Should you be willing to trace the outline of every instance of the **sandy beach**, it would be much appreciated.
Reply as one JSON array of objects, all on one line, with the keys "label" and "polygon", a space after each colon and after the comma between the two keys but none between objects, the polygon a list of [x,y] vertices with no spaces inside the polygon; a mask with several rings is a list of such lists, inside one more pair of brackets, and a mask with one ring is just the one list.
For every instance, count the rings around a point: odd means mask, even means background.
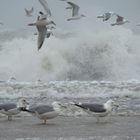
[{"label": "sandy beach", "polygon": [[82,116],[83,117],[66,117],[60,116],[52,120],[48,120],[47,124],[46,125],[42,124],[42,121],[35,117],[29,116],[25,116],[27,117],[15,117],[13,121],[7,121],[6,117],[1,117],[0,120],[0,140],[58,140],[110,140],[139,140],[140,138],[140,117],[138,116],[114,116],[108,117],[110,118],[105,121],[97,124],[95,118]]}]

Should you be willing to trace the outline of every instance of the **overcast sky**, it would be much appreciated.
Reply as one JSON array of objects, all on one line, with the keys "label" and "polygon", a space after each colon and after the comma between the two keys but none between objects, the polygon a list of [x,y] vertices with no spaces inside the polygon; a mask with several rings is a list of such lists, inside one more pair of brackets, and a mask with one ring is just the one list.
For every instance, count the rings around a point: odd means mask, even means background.
[{"label": "overcast sky", "polygon": [[[113,11],[125,17],[130,21],[129,25],[122,25],[135,30],[140,30],[140,27],[135,26],[140,22],[140,15],[139,17],[140,11],[140,7],[139,9],[140,4],[140,0],[70,0],[76,3],[81,7],[80,12],[85,14],[86,18],[81,20],[91,19],[93,23],[96,22],[98,23],[102,21],[100,21],[96,17],[98,15],[108,11]],[[28,28],[27,25],[29,23],[35,21],[38,14],[38,11],[42,10],[43,12],[43,9],[38,0],[0,0],[0,22],[3,22],[4,24],[3,28],[14,29],[24,29]],[[72,23],[67,22],[66,20],[70,15],[71,17],[71,12],[68,10],[64,10],[67,5],[67,3],[62,1],[56,0],[47,0],[50,8],[52,12],[53,18],[57,25],[58,26],[62,28],[72,27]],[[33,17],[26,17],[25,14],[24,8],[31,9],[32,5],[33,6],[35,10],[33,14]]]}]

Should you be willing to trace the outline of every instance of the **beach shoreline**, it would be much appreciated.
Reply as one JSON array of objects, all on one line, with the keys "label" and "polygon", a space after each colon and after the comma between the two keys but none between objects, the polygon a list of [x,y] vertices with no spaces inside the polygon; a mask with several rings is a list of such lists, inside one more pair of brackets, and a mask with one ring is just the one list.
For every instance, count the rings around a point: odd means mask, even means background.
[{"label": "beach shoreline", "polygon": [[111,116],[105,120],[100,123],[97,123],[95,118],[86,116],[74,117],[68,117],[60,116],[54,119],[50,120],[48,120],[46,125],[42,124],[43,122],[37,118],[32,116],[24,116],[22,117],[15,117],[12,121],[8,121],[5,117],[1,117],[0,120],[0,140],[46,140],[44,139],[51,140],[80,140],[87,140],[101,140],[105,139],[112,140],[124,140],[128,139],[133,140],[133,139],[138,140],[140,139],[140,132],[139,134],[140,126],[140,116]]}]

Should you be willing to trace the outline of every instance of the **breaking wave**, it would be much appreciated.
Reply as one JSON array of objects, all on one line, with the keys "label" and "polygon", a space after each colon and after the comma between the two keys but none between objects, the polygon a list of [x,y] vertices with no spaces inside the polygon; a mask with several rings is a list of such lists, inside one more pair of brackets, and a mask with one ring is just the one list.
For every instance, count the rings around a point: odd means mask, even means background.
[{"label": "breaking wave", "polygon": [[84,81],[93,80],[121,80],[140,79],[140,36],[133,33],[130,29],[126,29],[122,27],[117,27],[113,28],[109,27],[106,29],[101,30],[91,29],[93,28],[85,29],[80,29],[75,31],[71,33],[67,33],[63,32],[46,39],[40,51],[37,51],[37,41],[36,37],[30,34],[25,35],[15,32],[10,33],[8,32],[1,32],[0,35],[1,36],[0,43],[0,80],[7,80],[10,76],[15,77],[19,81],[35,81],[39,79],[43,81],[60,80],[80,80]]}]

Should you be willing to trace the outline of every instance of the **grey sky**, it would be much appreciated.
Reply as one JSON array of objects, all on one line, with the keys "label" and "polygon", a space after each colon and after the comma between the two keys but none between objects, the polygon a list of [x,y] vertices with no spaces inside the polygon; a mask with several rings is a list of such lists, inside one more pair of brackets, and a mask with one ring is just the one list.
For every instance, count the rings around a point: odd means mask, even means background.
[{"label": "grey sky", "polygon": [[[86,15],[88,19],[92,19],[94,25],[94,21],[98,20],[97,22],[99,21],[96,17],[97,15],[107,11],[113,11],[125,17],[129,20],[130,20],[130,24],[125,26],[134,29],[139,29],[140,31],[139,27],[136,27],[136,25],[140,20],[139,14],[140,12],[140,7],[139,9],[140,4],[140,0],[71,0],[78,4],[81,7],[80,12],[84,13]],[[16,29],[24,29],[28,28],[27,24],[36,20],[37,14],[39,10],[44,10],[38,1],[39,0],[0,0],[0,21],[5,23],[4,28]],[[71,15],[71,13],[68,9],[66,12],[65,8],[67,4],[68,3],[57,0],[47,0],[52,11],[54,21],[58,24],[56,25],[62,28],[65,27],[69,27],[73,26],[73,23],[69,23],[65,20]],[[26,17],[25,14],[24,9],[25,7],[29,9],[32,7],[33,6],[35,10],[34,15],[33,17]]]}]

